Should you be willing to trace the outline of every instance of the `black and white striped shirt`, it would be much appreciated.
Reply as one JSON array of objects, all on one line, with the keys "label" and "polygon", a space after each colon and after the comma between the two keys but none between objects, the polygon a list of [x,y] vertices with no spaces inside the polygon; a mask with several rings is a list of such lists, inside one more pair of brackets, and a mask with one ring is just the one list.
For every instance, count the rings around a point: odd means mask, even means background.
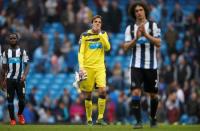
[{"label": "black and white striped shirt", "polygon": [[19,80],[23,74],[24,70],[24,65],[28,63],[29,59],[29,58],[26,51],[21,49],[22,48],[18,48],[14,49],[10,48],[9,49],[3,52],[3,64],[7,64],[8,65],[8,69],[7,78],[10,79],[17,79]]},{"label": "black and white striped shirt", "polygon": [[[132,52],[133,52],[131,58],[130,67],[140,68],[145,69],[157,69],[158,65],[157,66],[156,50],[156,46],[152,44],[151,44],[149,40],[143,36],[137,40],[137,41],[135,46],[133,47]],[[134,30],[131,30],[131,25],[127,26],[125,33],[125,42],[129,42],[130,41],[134,38],[133,37],[131,33],[135,33],[134,34],[135,37],[137,32],[138,26],[139,25],[134,24]],[[157,24],[153,22],[152,27],[153,31],[152,32],[153,36],[157,38],[160,38],[160,28],[158,28]],[[144,26],[145,26],[145,31],[149,33],[151,30],[149,26],[150,26],[150,21],[146,22]]]}]

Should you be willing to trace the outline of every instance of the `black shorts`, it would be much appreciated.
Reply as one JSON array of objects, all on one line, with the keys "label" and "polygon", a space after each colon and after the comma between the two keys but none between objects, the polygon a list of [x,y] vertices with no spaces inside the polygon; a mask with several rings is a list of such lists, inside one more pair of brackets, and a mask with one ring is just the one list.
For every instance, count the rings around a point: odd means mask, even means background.
[{"label": "black shorts", "polygon": [[7,79],[7,98],[9,102],[12,102],[15,96],[15,91],[17,95],[19,100],[24,101],[25,99],[25,82],[22,82],[18,80],[11,79]]},{"label": "black shorts", "polygon": [[142,86],[145,92],[152,93],[158,93],[158,81],[159,83],[158,71],[155,69],[147,69],[133,68],[132,66],[131,71],[131,89],[139,88],[142,89]]}]

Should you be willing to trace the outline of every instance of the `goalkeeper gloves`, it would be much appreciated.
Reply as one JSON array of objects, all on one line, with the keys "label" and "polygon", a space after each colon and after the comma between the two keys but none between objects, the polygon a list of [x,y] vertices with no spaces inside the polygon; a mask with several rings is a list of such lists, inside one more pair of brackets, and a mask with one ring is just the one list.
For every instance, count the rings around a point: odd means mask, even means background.
[{"label": "goalkeeper gloves", "polygon": [[87,72],[84,70],[80,70],[79,72],[75,72],[75,83],[74,81],[73,85],[77,90],[78,94],[79,93],[81,92],[79,86],[79,82],[83,80],[87,79]]}]

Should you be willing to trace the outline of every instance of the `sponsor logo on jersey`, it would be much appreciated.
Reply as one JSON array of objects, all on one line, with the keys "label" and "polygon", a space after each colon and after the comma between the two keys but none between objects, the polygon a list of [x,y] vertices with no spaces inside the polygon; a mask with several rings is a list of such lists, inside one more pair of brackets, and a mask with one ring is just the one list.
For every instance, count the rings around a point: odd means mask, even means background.
[{"label": "sponsor logo on jersey", "polygon": [[89,48],[92,49],[101,49],[102,47],[102,46],[101,42],[96,42],[92,43],[89,43]]}]

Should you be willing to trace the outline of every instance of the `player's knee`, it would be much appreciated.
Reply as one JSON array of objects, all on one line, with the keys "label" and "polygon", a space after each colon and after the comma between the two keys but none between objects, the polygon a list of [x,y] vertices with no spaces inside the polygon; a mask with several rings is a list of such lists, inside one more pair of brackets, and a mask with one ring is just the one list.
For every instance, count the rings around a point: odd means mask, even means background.
[{"label": "player's knee", "polygon": [[140,96],[141,94],[141,90],[139,89],[133,89],[132,94],[134,96]]},{"label": "player's knee", "polygon": [[106,95],[105,94],[101,94],[100,93],[99,98],[104,99],[106,99]]},{"label": "player's knee", "polygon": [[158,98],[158,95],[155,93],[151,93],[150,96],[151,99],[154,99]]},{"label": "player's knee", "polygon": [[92,97],[91,93],[85,93],[85,99],[87,100],[91,100],[92,98]]},{"label": "player's knee", "polygon": [[25,100],[21,99],[23,100],[19,100],[18,104],[21,105],[25,105]]},{"label": "player's knee", "polygon": [[14,99],[13,99],[9,97],[7,98],[8,104],[10,103],[13,103]]},{"label": "player's knee", "polygon": [[105,99],[106,97],[106,90],[104,89],[100,89],[99,92],[99,98]]},{"label": "player's knee", "polygon": [[9,102],[8,100],[8,107],[11,106],[15,105],[14,104],[14,102],[12,101]]},{"label": "player's knee", "polygon": [[90,97],[85,97],[85,100],[91,101],[93,99]]}]

